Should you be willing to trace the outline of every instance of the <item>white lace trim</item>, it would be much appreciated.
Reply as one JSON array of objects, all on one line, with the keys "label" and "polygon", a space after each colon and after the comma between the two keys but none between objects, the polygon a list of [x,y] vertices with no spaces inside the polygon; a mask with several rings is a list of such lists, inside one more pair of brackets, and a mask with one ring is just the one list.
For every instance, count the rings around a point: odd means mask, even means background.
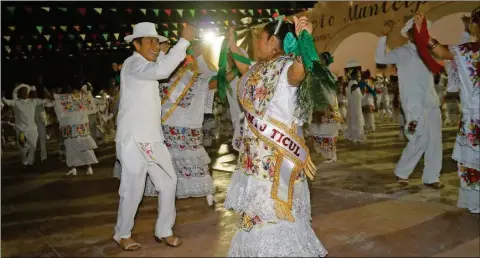
[{"label": "white lace trim", "polygon": [[64,143],[66,155],[66,163],[68,167],[89,165],[98,163],[98,161],[93,150],[97,148],[97,146],[95,142],[91,136],[84,137],[74,138],[68,139],[64,139]]},{"label": "white lace trim", "polygon": [[[178,178],[177,185],[176,193],[176,197],[180,199],[192,197],[204,197],[210,194],[215,194],[215,188],[212,177],[209,175],[202,177],[197,177],[188,179],[182,178]],[[154,197],[158,196],[158,192],[157,192],[151,179],[147,175],[147,179],[144,194],[145,196]]]},{"label": "white lace trim", "polygon": [[478,191],[472,190],[468,190],[461,187],[459,189],[459,196],[457,204],[457,207],[461,208],[465,208],[471,210],[480,210],[480,192]]},{"label": "white lace trim", "polygon": [[209,158],[208,154],[203,146],[201,146],[196,150],[181,150],[173,148],[169,148],[169,151],[172,157],[172,161],[174,165],[180,166],[185,165],[194,165],[199,166],[208,165],[211,161],[210,156]]}]

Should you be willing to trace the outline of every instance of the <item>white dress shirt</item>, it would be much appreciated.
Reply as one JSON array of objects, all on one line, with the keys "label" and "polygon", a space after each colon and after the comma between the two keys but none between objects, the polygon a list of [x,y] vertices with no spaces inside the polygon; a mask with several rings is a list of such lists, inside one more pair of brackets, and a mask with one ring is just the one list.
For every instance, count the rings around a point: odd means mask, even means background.
[{"label": "white dress shirt", "polygon": [[190,43],[184,39],[180,39],[176,45],[171,49],[167,55],[159,55],[156,62],[150,62],[136,52],[130,57],[126,59],[121,70],[120,101],[119,109],[117,119],[117,128],[116,141],[120,141],[128,137],[132,137],[138,142],[163,142],[164,138],[161,126],[161,101],[159,95],[158,80],[167,79],[177,67],[186,57],[186,50]]},{"label": "white dress shirt", "polygon": [[43,107],[47,106],[50,107],[54,105],[51,101],[43,99],[21,99],[7,100],[6,98],[2,98],[2,102],[6,105],[13,107],[15,119],[15,125],[17,130],[25,131],[30,130],[36,130],[37,128],[35,120],[35,112],[38,107]]},{"label": "white dress shirt", "polygon": [[409,113],[414,116],[418,116],[426,109],[439,106],[439,101],[435,90],[433,77],[431,73],[420,58],[415,45],[410,41],[406,44],[387,53],[386,52],[386,37],[381,37],[375,54],[376,63],[383,64],[394,64],[398,67],[398,72],[400,96],[402,107],[406,114]]}]

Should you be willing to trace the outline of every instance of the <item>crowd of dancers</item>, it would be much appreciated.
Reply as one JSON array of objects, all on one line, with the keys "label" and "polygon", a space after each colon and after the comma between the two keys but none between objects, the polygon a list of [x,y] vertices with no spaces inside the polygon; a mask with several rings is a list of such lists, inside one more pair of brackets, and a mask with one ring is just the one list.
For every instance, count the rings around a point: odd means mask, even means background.
[{"label": "crowd of dancers", "polygon": [[[428,23],[421,12],[405,24],[401,34],[409,40],[407,44],[388,52],[386,42],[392,31],[392,25],[386,26],[375,53],[376,64],[396,65],[396,74],[387,76],[384,72],[374,76],[354,62],[347,64],[344,77],[337,78],[327,70],[333,59],[329,52],[306,57],[308,51],[288,48],[296,44],[306,47],[313,44],[311,37],[312,25],[307,18],[279,19],[266,25],[258,37],[256,48],[258,62],[250,60],[246,51],[238,47],[234,28],[230,29],[222,46],[218,72],[204,57],[205,45],[193,40],[197,30],[188,24],[183,28],[180,39],[173,47],[167,38],[158,35],[153,23],[139,23],[125,39],[135,50],[132,56],[125,60],[112,91],[94,98],[88,84],[80,83],[73,85],[71,92],[46,94],[43,100],[28,95],[36,90],[24,84],[17,86],[13,100],[1,99],[4,104],[13,107],[17,140],[24,165],[33,165],[38,134],[43,130],[36,119],[36,111],[53,106],[58,120],[69,175],[76,175],[76,167],[87,166],[87,174],[94,173],[89,165],[97,163],[94,150],[97,146],[93,135],[98,139],[114,132],[116,145],[114,176],[120,179],[120,201],[114,239],[125,250],[132,251],[142,247],[130,234],[142,195],[159,197],[159,213],[155,228],[155,239],[175,248],[183,242],[172,230],[175,220],[175,198],[205,197],[209,206],[214,203],[215,186],[209,169],[210,157],[205,150],[219,134],[230,134],[232,147],[239,152],[238,164],[232,176],[224,204],[225,208],[234,210],[241,215],[240,227],[231,244],[228,256],[282,256],[323,257],[328,253],[311,228],[310,199],[307,178],[314,179],[316,168],[312,162],[305,138],[313,138],[313,149],[324,156],[326,162],[336,162],[336,144],[339,134],[343,131],[345,140],[355,143],[365,142],[368,135],[376,130],[376,123],[388,120],[398,121],[400,139],[408,141],[394,172],[401,187],[409,184],[408,178],[423,155],[425,164],[422,180],[426,186],[438,189],[444,187],[439,179],[442,166],[442,109],[444,123],[461,122],[452,157],[458,161],[460,186],[458,206],[480,214],[480,164],[479,43],[480,9],[476,8],[468,19],[464,18],[466,35],[463,44],[446,48],[428,35]],[[308,88],[317,68],[333,76],[337,90],[328,89],[324,84],[313,86],[322,93],[326,104],[324,108],[312,107]],[[446,73],[441,75],[431,55],[446,60]],[[379,112],[380,121],[375,121],[374,112]],[[217,98],[229,100],[220,103]]]}]

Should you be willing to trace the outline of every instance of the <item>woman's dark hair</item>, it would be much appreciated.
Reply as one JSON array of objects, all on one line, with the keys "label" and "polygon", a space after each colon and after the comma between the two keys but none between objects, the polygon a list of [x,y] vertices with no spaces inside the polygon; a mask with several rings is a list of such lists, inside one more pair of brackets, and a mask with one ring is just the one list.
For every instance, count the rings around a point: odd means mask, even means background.
[{"label": "woman's dark hair", "polygon": [[480,7],[478,7],[474,9],[471,14],[471,21],[476,24],[478,25],[476,26],[480,26]]},{"label": "woman's dark hair", "polygon": [[367,79],[371,78],[371,74],[369,70],[365,70],[367,71],[362,72],[362,77],[361,75],[362,79]]},{"label": "woman's dark hair", "polygon": [[[296,39],[297,37],[295,33],[295,25],[286,21],[283,21],[278,31],[277,35],[275,35],[279,40],[280,42],[280,47],[283,51],[283,42],[288,32],[292,32],[293,35]],[[263,31],[267,32],[269,36],[269,38],[274,35],[275,31],[279,22],[280,21],[274,21],[265,25],[263,29]]]}]

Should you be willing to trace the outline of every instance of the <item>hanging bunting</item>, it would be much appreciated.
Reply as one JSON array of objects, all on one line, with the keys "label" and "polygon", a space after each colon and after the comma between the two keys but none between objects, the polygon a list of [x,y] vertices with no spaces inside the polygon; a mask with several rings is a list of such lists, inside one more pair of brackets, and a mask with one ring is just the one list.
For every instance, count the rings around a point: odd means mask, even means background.
[{"label": "hanging bunting", "polygon": [[266,9],[267,12],[270,16],[271,14],[271,10],[270,9]]},{"label": "hanging bunting", "polygon": [[173,30],[172,32],[176,37],[177,35],[177,30]]},{"label": "hanging bunting", "polygon": [[16,27],[14,26],[10,26],[8,27],[11,31],[15,31]]},{"label": "hanging bunting", "polygon": [[119,33],[114,33],[114,36],[117,41],[119,37]]},{"label": "hanging bunting", "polygon": [[235,14],[237,13],[237,10],[236,9],[232,9],[232,13]]},{"label": "hanging bunting", "polygon": [[41,50],[43,46],[40,44],[38,46],[37,44],[37,49],[40,50]]},{"label": "hanging bunting", "polygon": [[42,34],[43,28],[43,26],[36,26],[36,28],[40,34]]},{"label": "hanging bunting", "polygon": [[168,37],[169,31],[164,31],[165,38],[166,37]]},{"label": "hanging bunting", "polygon": [[259,9],[257,10],[260,15],[262,15],[263,11],[262,9]]},{"label": "hanging bunting", "polygon": [[68,34],[68,36],[70,40],[74,40],[75,36],[72,34]]},{"label": "hanging bunting", "polygon": [[86,35],[86,34],[80,34],[80,35],[83,41],[84,39],[85,41]]},{"label": "hanging bunting", "polygon": [[130,15],[132,13],[132,9],[131,8],[127,8],[126,10]]},{"label": "hanging bunting", "polygon": [[8,54],[9,53],[11,52],[11,48],[9,46],[5,46],[5,48]]},{"label": "hanging bunting", "polygon": [[157,15],[158,17],[159,11],[159,9],[153,9],[153,11],[156,17]]},{"label": "hanging bunting", "polygon": [[48,48],[51,50],[52,49],[52,45],[50,44],[48,44]]},{"label": "hanging bunting", "polygon": [[178,26],[178,23],[172,23],[172,24],[177,30]]},{"label": "hanging bunting", "polygon": [[238,25],[237,24],[235,20],[232,20],[232,25],[234,26]]},{"label": "hanging bunting", "polygon": [[223,22],[226,24],[224,25],[229,26],[228,24],[229,24],[228,20]]},{"label": "hanging bunting", "polygon": [[28,52],[29,51],[31,51],[32,47],[32,45],[27,45]]},{"label": "hanging bunting", "polygon": [[67,26],[60,26],[61,30],[65,32],[67,31]]},{"label": "hanging bunting", "polygon": [[105,33],[101,35],[103,36],[103,37],[105,41],[106,41],[108,37],[108,33]]},{"label": "hanging bunting", "polygon": [[141,12],[145,15],[146,15],[146,9],[140,9]]},{"label": "hanging bunting", "polygon": [[81,49],[82,48],[82,44],[80,43],[78,43],[76,44],[78,49]]},{"label": "hanging bunting", "polygon": [[28,6],[27,6],[25,7],[24,7],[27,12],[30,13],[32,12],[32,7]]},{"label": "hanging bunting", "polygon": [[73,26],[79,33],[80,30],[80,26],[76,25],[74,26]]},{"label": "hanging bunting", "polygon": [[167,15],[170,16],[171,15],[171,11],[173,10],[170,9],[166,9],[164,10]]},{"label": "hanging bunting", "polygon": [[244,9],[240,9],[240,12],[245,15],[246,15],[246,11]]},{"label": "hanging bunting", "polygon": [[50,7],[43,7],[40,9],[46,10],[44,11],[49,12],[50,11]]},{"label": "hanging bunting", "polygon": [[53,32],[54,31],[56,30],[56,26],[50,26],[50,28]]},{"label": "hanging bunting", "polygon": [[166,23],[162,23],[162,26],[166,28],[168,28],[168,24]]},{"label": "hanging bunting", "polygon": [[92,28],[92,26],[91,25],[87,25],[87,27],[90,31]]},{"label": "hanging bunting", "polygon": [[253,11],[254,13],[253,9],[249,9],[248,12],[249,12],[252,17],[253,15]]},{"label": "hanging bunting", "polygon": [[93,34],[91,35],[93,40],[96,40],[97,36],[97,34]]},{"label": "hanging bunting", "polygon": [[203,15],[206,15],[207,11],[208,10],[203,9],[205,10],[201,10]]},{"label": "hanging bunting", "polygon": [[180,17],[184,16],[183,15],[183,9],[177,9],[177,11]]},{"label": "hanging bunting", "polygon": [[67,8],[63,7],[59,7],[58,9],[64,12],[67,12]]},{"label": "hanging bunting", "polygon": [[194,9],[190,9],[189,11],[192,17],[195,17],[195,10]]},{"label": "hanging bunting", "polygon": [[101,15],[102,13],[102,8],[94,8],[94,9],[97,13]]},{"label": "hanging bunting", "polygon": [[58,33],[57,38],[60,42],[63,38],[64,37],[63,34],[59,34]]},{"label": "hanging bunting", "polygon": [[81,14],[83,15],[81,16],[85,16],[86,12],[86,8],[78,8],[78,10],[80,13]]},{"label": "hanging bunting", "polygon": [[45,35],[45,38],[47,41],[48,42],[50,38],[50,35]]},{"label": "hanging bunting", "polygon": [[4,39],[8,42],[10,40],[10,36],[4,36]]},{"label": "hanging bunting", "polygon": [[275,9],[275,11],[279,16],[280,14],[279,9]]},{"label": "hanging bunting", "polygon": [[227,10],[226,9],[222,9],[221,11],[227,14]]},{"label": "hanging bunting", "polygon": [[107,45],[110,49],[111,43],[111,42],[107,42]]},{"label": "hanging bunting", "polygon": [[111,8],[108,10],[115,12],[116,12],[116,8]]},{"label": "hanging bunting", "polygon": [[15,11],[16,7],[12,6],[7,6],[7,9],[12,15]]},{"label": "hanging bunting", "polygon": [[92,45],[92,43],[91,42],[87,42],[87,44],[90,48]]}]

